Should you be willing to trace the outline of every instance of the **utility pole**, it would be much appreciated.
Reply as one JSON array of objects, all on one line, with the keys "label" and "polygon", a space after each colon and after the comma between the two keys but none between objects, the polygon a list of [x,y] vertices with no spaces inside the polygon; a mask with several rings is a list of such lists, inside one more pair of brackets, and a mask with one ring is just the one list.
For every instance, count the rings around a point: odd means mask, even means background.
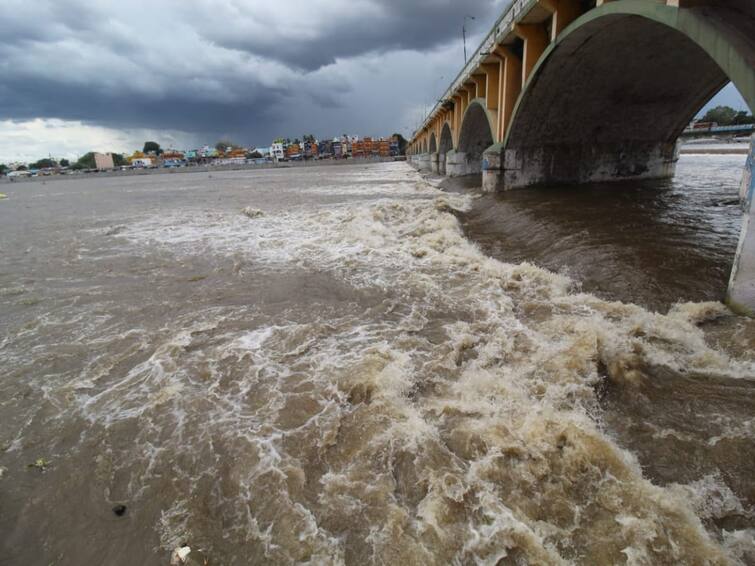
[{"label": "utility pole", "polygon": [[466,66],[467,61],[466,40],[466,23],[468,19],[472,20],[476,20],[474,16],[466,15],[464,17],[462,29],[463,38],[464,52],[464,62]]}]

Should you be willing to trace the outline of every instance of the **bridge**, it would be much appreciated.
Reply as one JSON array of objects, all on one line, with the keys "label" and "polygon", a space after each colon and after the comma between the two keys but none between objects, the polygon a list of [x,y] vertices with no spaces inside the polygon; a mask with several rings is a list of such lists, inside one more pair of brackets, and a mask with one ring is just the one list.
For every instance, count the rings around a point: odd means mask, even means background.
[{"label": "bridge", "polygon": [[[534,186],[673,177],[679,153],[678,138],[702,106],[730,80],[755,112],[755,0],[514,0],[415,132],[409,144],[409,161],[422,171],[451,176],[480,174],[483,191],[515,189]],[[755,316],[755,232],[752,199],[755,188],[755,137],[753,141],[741,193],[744,215],[743,230],[726,299],[733,309]]]}]

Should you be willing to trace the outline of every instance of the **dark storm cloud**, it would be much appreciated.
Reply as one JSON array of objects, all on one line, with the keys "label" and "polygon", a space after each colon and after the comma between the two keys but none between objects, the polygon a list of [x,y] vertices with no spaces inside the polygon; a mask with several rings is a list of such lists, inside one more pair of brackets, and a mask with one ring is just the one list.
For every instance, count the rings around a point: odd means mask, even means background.
[{"label": "dark storm cloud", "polygon": [[277,33],[260,33],[255,25],[259,20],[253,15],[238,14],[237,18],[223,26],[208,26],[205,32],[208,39],[222,45],[280,61],[290,66],[311,70],[334,63],[337,58],[345,58],[372,52],[384,52],[401,49],[420,50],[431,49],[459,37],[464,16],[474,14],[482,21],[489,21],[495,5],[491,0],[470,0],[463,2],[445,0],[383,0],[366,2],[355,2],[357,9],[344,10],[339,2],[334,2],[333,17],[316,23],[314,27],[301,34]]},{"label": "dark storm cloud", "polygon": [[[106,0],[42,0],[33,3],[17,0],[4,0],[0,5],[0,119],[59,118],[118,128],[150,128],[202,133],[228,133],[242,138],[250,131],[266,136],[274,132],[291,107],[339,111],[344,127],[359,128],[363,110],[352,94],[353,71],[341,72],[353,58],[402,50],[429,50],[457,39],[464,14],[473,12],[479,21],[492,22],[501,0],[472,0],[463,3],[449,0],[316,0],[271,4],[269,0],[180,0],[113,2]],[[400,74],[401,58],[380,56],[377,63]],[[374,81],[387,79],[385,71]]]}]

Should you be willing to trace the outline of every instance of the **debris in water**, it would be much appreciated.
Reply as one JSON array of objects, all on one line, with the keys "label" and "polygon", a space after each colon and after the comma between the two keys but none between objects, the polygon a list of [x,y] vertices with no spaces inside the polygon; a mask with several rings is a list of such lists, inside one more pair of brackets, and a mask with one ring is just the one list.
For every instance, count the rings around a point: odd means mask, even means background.
[{"label": "debris in water", "polygon": [[115,515],[120,517],[124,515],[126,512],[127,508],[126,506],[122,504],[118,504],[113,507],[112,510],[113,511]]},{"label": "debris in water", "polygon": [[6,199],[8,198],[6,194],[2,193],[0,193],[0,200]]},{"label": "debris in water", "polygon": [[1,480],[7,470],[7,468],[0,466],[0,478]]},{"label": "debris in water", "polygon": [[263,211],[250,207],[246,207],[242,209],[242,213],[246,215],[247,217],[251,218],[255,218],[260,217],[264,215]]},{"label": "debris in water", "polygon": [[127,226],[120,225],[118,226],[114,226],[109,228],[105,233],[106,236],[116,235],[120,233],[127,228],[125,227]]},{"label": "debris in water", "polygon": [[28,468],[35,468],[39,470],[44,472],[50,466],[50,462],[44,458],[38,458],[34,463],[28,464]]},{"label": "debris in water", "polygon": [[176,566],[185,563],[187,558],[191,551],[191,548],[187,545],[175,548],[171,556],[171,566]]}]

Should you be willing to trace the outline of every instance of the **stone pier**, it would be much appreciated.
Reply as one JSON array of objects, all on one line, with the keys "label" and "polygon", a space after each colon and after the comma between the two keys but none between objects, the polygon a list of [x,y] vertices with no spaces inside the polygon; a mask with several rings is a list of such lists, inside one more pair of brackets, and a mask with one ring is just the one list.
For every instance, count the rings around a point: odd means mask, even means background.
[{"label": "stone pier", "polygon": [[431,172],[435,174],[439,174],[439,155],[437,152],[435,153],[430,154],[430,168]]},{"label": "stone pier", "polygon": [[733,266],[727,293],[727,303],[734,312],[755,317],[755,197],[755,144],[755,136],[752,136],[750,146],[750,151],[745,168],[740,191],[740,197],[743,209],[743,218],[740,239]]}]

